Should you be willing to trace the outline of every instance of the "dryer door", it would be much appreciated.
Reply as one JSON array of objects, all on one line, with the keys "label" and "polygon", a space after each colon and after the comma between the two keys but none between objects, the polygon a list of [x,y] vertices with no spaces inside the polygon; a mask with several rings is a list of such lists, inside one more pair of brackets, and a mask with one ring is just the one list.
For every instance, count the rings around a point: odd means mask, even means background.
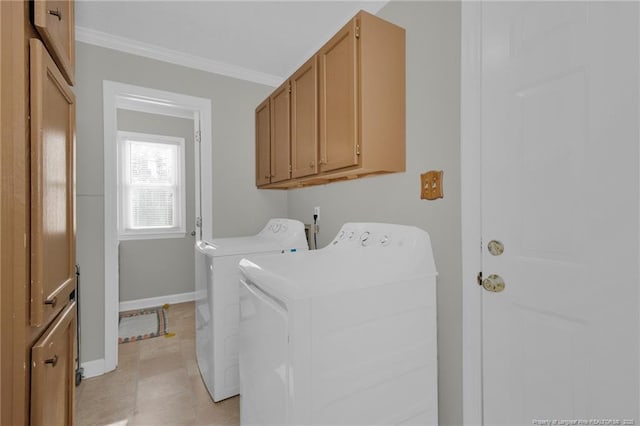
[{"label": "dryer door", "polygon": [[288,414],[287,399],[290,367],[289,362],[289,314],[284,303],[267,294],[254,284],[242,279],[240,287],[240,333],[239,352],[240,366],[241,424],[264,424],[283,425],[287,424]]}]

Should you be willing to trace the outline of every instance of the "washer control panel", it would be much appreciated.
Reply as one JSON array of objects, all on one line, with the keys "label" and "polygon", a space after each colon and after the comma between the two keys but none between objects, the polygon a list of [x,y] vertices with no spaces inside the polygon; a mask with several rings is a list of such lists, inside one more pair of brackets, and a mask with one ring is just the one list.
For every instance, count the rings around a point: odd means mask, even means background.
[{"label": "washer control panel", "polygon": [[282,245],[282,249],[287,249],[287,251],[292,248],[304,250],[309,249],[304,230],[304,224],[301,222],[296,220],[284,218],[274,218],[269,220],[263,229],[257,235],[263,242],[275,242]]},{"label": "washer control panel", "polygon": [[329,246],[337,249],[377,247],[400,247],[404,245],[406,241],[411,240],[411,235],[416,228],[401,225],[397,225],[376,223],[348,223],[343,226]]},{"label": "washer control panel", "polygon": [[294,221],[287,219],[271,219],[259,234],[266,235],[282,234],[286,233],[290,226],[291,225],[295,226],[299,224],[299,221]]}]

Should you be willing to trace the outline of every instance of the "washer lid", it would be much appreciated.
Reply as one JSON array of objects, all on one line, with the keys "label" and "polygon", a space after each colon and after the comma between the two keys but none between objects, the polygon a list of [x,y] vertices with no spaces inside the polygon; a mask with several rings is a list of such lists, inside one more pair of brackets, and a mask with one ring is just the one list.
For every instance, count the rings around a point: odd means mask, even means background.
[{"label": "washer lid", "polygon": [[258,234],[251,236],[224,238],[217,238],[196,247],[205,254],[216,257],[258,253],[289,251],[292,249],[301,250],[308,250],[308,246],[304,230],[304,224],[296,220],[281,218],[270,219],[266,225]]},{"label": "washer lid", "polygon": [[[338,234],[338,242],[345,229],[359,234],[350,241],[343,239],[344,243],[331,244],[320,250],[278,255],[262,255],[248,256],[240,261],[239,267],[243,275],[257,286],[261,287],[269,293],[284,300],[311,297],[323,294],[338,293],[378,285],[417,279],[424,280],[426,286],[437,274],[434,264],[429,235],[424,231],[416,228],[397,225],[375,224],[345,224]],[[369,238],[376,243],[369,243]]]}]

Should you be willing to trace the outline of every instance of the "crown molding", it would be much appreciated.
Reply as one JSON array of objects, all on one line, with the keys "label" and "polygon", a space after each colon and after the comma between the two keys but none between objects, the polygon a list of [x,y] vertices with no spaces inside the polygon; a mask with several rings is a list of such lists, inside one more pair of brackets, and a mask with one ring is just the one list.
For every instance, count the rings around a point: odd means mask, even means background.
[{"label": "crown molding", "polygon": [[264,73],[249,69],[181,52],[107,33],[76,25],[75,31],[76,41],[94,45],[165,62],[238,79],[266,85],[276,87],[284,81],[283,77]]}]

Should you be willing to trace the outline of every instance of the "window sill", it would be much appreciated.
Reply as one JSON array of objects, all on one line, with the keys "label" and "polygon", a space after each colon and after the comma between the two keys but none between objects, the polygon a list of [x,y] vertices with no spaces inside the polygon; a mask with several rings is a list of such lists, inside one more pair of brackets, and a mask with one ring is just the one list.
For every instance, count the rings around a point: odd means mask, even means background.
[{"label": "window sill", "polygon": [[117,238],[121,241],[141,240],[160,239],[166,239],[183,238],[187,237],[187,232],[163,232],[161,233],[142,233],[120,234]]}]

